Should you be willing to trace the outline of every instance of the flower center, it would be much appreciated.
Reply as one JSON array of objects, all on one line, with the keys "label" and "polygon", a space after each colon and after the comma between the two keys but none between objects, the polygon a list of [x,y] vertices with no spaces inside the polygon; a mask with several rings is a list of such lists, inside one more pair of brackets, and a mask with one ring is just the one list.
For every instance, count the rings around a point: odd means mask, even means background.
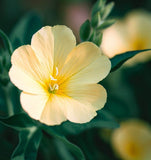
[{"label": "flower center", "polygon": [[[55,82],[57,82],[57,79],[52,76],[53,75],[50,75],[51,83],[49,85],[49,92],[55,94],[53,93],[57,93],[55,92],[59,89],[59,85]],[[56,67],[55,73],[55,77],[58,75],[58,68]]]},{"label": "flower center", "polygon": [[57,93],[55,92],[59,89],[59,85],[55,83],[55,84],[52,85],[54,86],[50,85],[49,86],[49,92],[52,93]]}]

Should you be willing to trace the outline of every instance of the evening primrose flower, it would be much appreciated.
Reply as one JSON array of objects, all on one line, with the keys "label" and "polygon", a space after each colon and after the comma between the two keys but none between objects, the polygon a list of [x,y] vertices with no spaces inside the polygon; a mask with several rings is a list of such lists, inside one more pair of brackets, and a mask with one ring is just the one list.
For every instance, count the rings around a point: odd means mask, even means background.
[{"label": "evening primrose flower", "polygon": [[129,120],[121,123],[121,124],[120,128],[116,129],[113,133],[112,138],[112,144],[113,148],[117,153],[123,160],[151,160],[151,127],[146,123],[142,121],[138,120],[134,119],[136,120]]},{"label": "evening primrose flower", "polygon": [[31,41],[31,45],[25,45],[20,47],[14,51],[11,58],[12,66],[9,73],[10,78],[13,84],[17,86],[21,90],[23,90],[20,97],[21,104],[23,108],[32,118],[37,120],[48,125],[56,125],[60,124],[64,121],[68,120],[72,122],[78,123],[82,123],[89,122],[92,118],[96,116],[96,111],[102,108],[106,101],[107,95],[105,90],[100,84],[95,84],[107,76],[110,70],[111,66],[110,62],[107,56],[103,55],[98,47],[94,44],[90,42],[85,42],[80,44],[76,46],[76,41],[74,36],[72,32],[69,28],[65,26],[60,26],[58,25],[53,27],[48,26],[44,27],[34,34]]},{"label": "evening primrose flower", "polygon": [[[105,30],[103,34],[103,39],[101,47],[103,51],[107,56],[111,58],[116,55],[128,51],[134,50],[151,49],[151,14],[146,11],[137,10],[129,13],[125,18],[118,21],[112,26]],[[137,55],[133,58],[128,61],[127,65],[132,65],[150,60],[151,60],[151,52],[149,51]]]}]

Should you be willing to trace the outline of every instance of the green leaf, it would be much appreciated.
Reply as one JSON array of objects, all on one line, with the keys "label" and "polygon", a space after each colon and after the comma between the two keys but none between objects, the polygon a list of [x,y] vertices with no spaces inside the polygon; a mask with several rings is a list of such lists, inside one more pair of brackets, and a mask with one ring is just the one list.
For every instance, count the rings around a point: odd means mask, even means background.
[{"label": "green leaf", "polygon": [[100,47],[102,40],[103,35],[100,31],[97,35],[96,33],[95,36],[94,35],[92,42],[93,40],[93,44],[94,43],[99,47]]},{"label": "green leaf", "polygon": [[117,21],[115,19],[111,19],[109,20],[101,21],[101,22],[97,28],[97,30],[102,30],[109,27],[115,23]]},{"label": "green leaf", "polygon": [[111,2],[107,4],[104,10],[104,12],[102,18],[102,19],[106,19],[108,17],[112,10],[114,6],[114,2]]},{"label": "green leaf", "polygon": [[[5,117],[5,118],[9,116],[11,116],[15,114],[21,113],[23,110],[20,104],[20,92],[9,80],[9,83],[5,86],[0,85],[0,116]],[[2,101],[2,105],[1,103]]]},{"label": "green leaf", "polygon": [[66,137],[61,134],[55,130],[53,128],[46,125],[40,125],[41,128],[47,133],[51,136],[54,136],[52,137],[56,138],[62,142],[63,142],[63,143],[67,148],[76,158],[76,160],[85,160],[85,158],[83,153],[80,148],[67,140]]},{"label": "green leaf", "polygon": [[96,117],[89,122],[87,123],[82,124],[74,123],[67,121],[58,126],[48,127],[48,129],[52,130],[57,133],[57,134],[66,136],[69,135],[75,135],[79,134],[84,131],[89,129],[96,128],[115,128],[119,127],[119,125],[115,120],[115,118],[104,110],[103,109],[99,111],[98,112],[98,113]]},{"label": "green leaf", "polygon": [[9,127],[17,130],[20,131],[19,142],[18,146],[17,147],[13,153],[12,158],[10,159],[15,160],[36,160],[37,152],[40,142],[42,135],[42,134],[41,130],[37,128],[34,122],[28,115],[24,113],[22,113],[6,118],[4,118],[0,117],[0,123],[1,123]]},{"label": "green leaf", "polygon": [[7,126],[20,131],[23,129],[27,129],[26,128],[35,126],[34,122],[35,121],[31,119],[28,115],[24,113],[19,113],[21,114],[16,114],[10,117],[8,117],[4,118],[0,117],[0,123],[1,123]]},{"label": "green leaf", "polygon": [[75,155],[76,158],[80,160],[84,160],[85,159],[83,154],[79,147],[78,147],[75,145],[69,142],[65,137],[66,136],[64,136],[52,127],[50,127],[46,125],[40,123],[40,122],[36,121],[32,120],[28,115],[24,113],[19,113],[21,114],[17,114],[13,116],[6,118],[0,118],[0,123],[1,123],[7,126],[17,130],[21,131],[21,132],[25,130],[26,131],[21,134],[21,135],[27,132],[26,130],[32,128],[36,126],[36,123],[37,122],[37,124],[39,124],[39,127],[44,130],[52,136],[56,138],[57,138],[63,142],[71,153]]},{"label": "green leaf", "polygon": [[57,148],[57,150],[59,154],[61,159],[68,160],[74,160],[73,156],[72,155],[67,148],[65,144],[61,141],[57,139],[56,140],[55,138],[54,143]]},{"label": "green leaf", "polygon": [[3,46],[0,46],[0,84],[3,86],[7,86],[8,82],[9,84],[9,79],[8,72],[11,65],[10,60],[11,55],[13,51],[11,42],[10,41],[6,34],[1,30],[0,31],[0,38],[2,43],[0,43]]},{"label": "green leaf", "polygon": [[12,45],[9,39],[5,33],[0,29],[0,36],[2,39],[6,48],[8,49],[9,55],[11,55],[13,51]]},{"label": "green leaf", "polygon": [[142,50],[130,51],[117,55],[109,60],[111,60],[111,72],[117,70],[120,66],[121,68],[121,65],[129,59],[138,54],[142,52],[151,50],[151,49],[146,49]]},{"label": "green leaf", "polygon": [[82,25],[80,28],[80,37],[82,41],[87,41],[89,39],[91,32],[91,25],[89,20],[86,20]]},{"label": "green leaf", "polygon": [[29,44],[30,44],[31,40],[33,34],[39,30],[42,26],[42,22],[40,18],[36,15],[38,14],[31,12],[33,13],[30,13],[23,17],[17,24],[13,30],[10,36],[10,39],[13,45],[13,49],[15,49],[22,45]]},{"label": "green leaf", "polygon": [[94,5],[92,9],[91,17],[93,18],[94,15],[98,12],[104,8],[106,1],[107,0],[98,0]]},{"label": "green leaf", "polygon": [[9,78],[7,74],[0,74],[0,84],[4,85],[2,86],[7,86],[7,85],[9,82]]},{"label": "green leaf", "polygon": [[20,131],[19,136],[19,143],[15,150],[14,151],[12,155],[11,160],[36,160],[38,148],[39,147],[42,136],[42,134],[41,130],[40,130],[36,127],[32,127],[28,128],[24,130]]},{"label": "green leaf", "polygon": [[93,28],[99,27],[98,26],[100,22],[100,13],[98,11],[93,17],[91,21],[91,24]]}]

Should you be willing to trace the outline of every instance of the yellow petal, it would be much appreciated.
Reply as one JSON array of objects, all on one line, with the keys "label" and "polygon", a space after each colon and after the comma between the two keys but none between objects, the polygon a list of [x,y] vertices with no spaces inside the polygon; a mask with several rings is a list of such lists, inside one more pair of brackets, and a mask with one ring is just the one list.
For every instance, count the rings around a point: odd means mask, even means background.
[{"label": "yellow petal", "polygon": [[65,82],[63,81],[68,80],[71,82],[69,83],[85,84],[96,83],[100,81],[104,78],[106,77],[110,70],[111,66],[110,60],[106,56],[102,54],[100,48],[99,48],[94,44],[90,42],[85,42],[80,44],[76,47],[73,50],[69,55],[66,62],[65,66],[63,68],[62,72],[60,73],[60,77],[59,79],[60,83]]},{"label": "yellow petal", "polygon": [[64,104],[62,104],[62,102],[58,96],[56,95],[51,95],[42,113],[40,120],[41,122],[46,124],[49,125],[58,125],[62,123],[63,121],[67,120],[67,119],[64,112],[65,108]]},{"label": "yellow petal", "polygon": [[48,26],[44,27],[34,34],[32,38],[31,45],[34,49],[36,53],[37,55],[38,53],[39,58],[45,61],[48,66],[48,63],[51,67],[52,69],[53,65],[59,69],[60,71],[60,69],[64,63],[67,56],[71,50],[75,47],[76,43],[75,37],[74,36],[71,30],[67,27],[62,25],[59,25],[57,26],[52,27]]},{"label": "yellow petal", "polygon": [[91,104],[92,104],[92,107],[93,105],[95,111],[96,111],[104,107],[105,102],[106,104],[107,95],[106,91],[103,86],[102,86],[98,84],[81,85],[78,85],[69,83],[66,87],[64,92],[65,92],[65,94],[79,101],[84,103],[87,102]]},{"label": "yellow petal", "polygon": [[42,61],[47,66],[51,71],[51,75],[53,71],[53,61],[54,45],[54,37],[52,31],[52,27],[48,26],[42,28],[32,36],[31,45],[40,61]]},{"label": "yellow petal", "polygon": [[88,122],[92,119],[97,115],[94,108],[91,104],[87,102],[87,105],[86,103],[82,103],[79,101],[69,97],[64,97],[63,99],[62,97],[62,101],[61,99],[63,105],[66,109],[66,116],[69,121],[77,123],[84,123]]},{"label": "yellow petal", "polygon": [[29,115],[31,117],[37,120],[39,120],[43,110],[49,97],[46,95],[42,95],[28,94],[24,92],[22,92],[21,94],[20,101],[21,99],[21,104],[23,108]]},{"label": "yellow petal", "polygon": [[12,66],[12,68],[9,73],[11,81],[18,87],[23,90],[27,92],[33,93],[37,92],[37,89],[35,91],[34,88],[37,88],[37,87],[42,89],[42,86],[45,85],[45,81],[49,78],[50,72],[46,67],[44,63],[39,62],[39,61],[36,56],[30,45],[24,45],[26,46],[22,46],[15,50],[11,58]]},{"label": "yellow petal", "polygon": [[40,121],[49,125],[54,125],[59,124],[64,121],[68,119],[69,121],[77,123],[82,123],[89,122],[92,118],[96,116],[96,113],[92,105],[88,104],[90,103],[85,104],[78,101],[69,97],[65,96],[57,95],[53,95],[49,100],[42,114]]},{"label": "yellow petal", "polygon": [[26,92],[34,94],[39,93],[41,93],[41,95],[44,91],[41,85],[36,81],[26,74],[21,70],[17,67],[13,66],[13,68],[12,66],[9,72],[9,75],[11,82],[21,90],[25,91]]},{"label": "yellow petal", "polygon": [[67,57],[71,50],[75,47],[76,43],[76,40],[74,35],[73,34],[72,30],[65,26],[61,25],[58,25],[53,27],[52,26],[52,30],[54,38],[54,65],[60,70],[62,67]]}]

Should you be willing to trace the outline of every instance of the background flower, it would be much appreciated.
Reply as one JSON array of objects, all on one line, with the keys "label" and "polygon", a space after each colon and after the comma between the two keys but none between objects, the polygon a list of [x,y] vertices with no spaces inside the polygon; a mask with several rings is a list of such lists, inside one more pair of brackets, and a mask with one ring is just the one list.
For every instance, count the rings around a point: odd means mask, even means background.
[{"label": "background flower", "polygon": [[129,120],[121,123],[121,124],[120,128],[115,130],[112,135],[112,144],[113,148],[117,153],[123,160],[150,160],[151,158],[150,147],[151,149],[151,128],[148,124],[144,122],[139,120],[133,119],[134,120]]},{"label": "background flower", "polygon": [[[116,55],[127,51],[136,50],[147,49],[151,48],[151,29],[150,31],[151,25],[151,14],[146,11],[140,10],[129,12],[124,19],[118,20],[115,24],[104,31],[102,44],[101,47],[103,51],[108,57],[112,57]],[[151,60],[151,52],[148,51],[137,55],[126,63],[127,64],[135,64],[137,63],[146,61]]]}]

